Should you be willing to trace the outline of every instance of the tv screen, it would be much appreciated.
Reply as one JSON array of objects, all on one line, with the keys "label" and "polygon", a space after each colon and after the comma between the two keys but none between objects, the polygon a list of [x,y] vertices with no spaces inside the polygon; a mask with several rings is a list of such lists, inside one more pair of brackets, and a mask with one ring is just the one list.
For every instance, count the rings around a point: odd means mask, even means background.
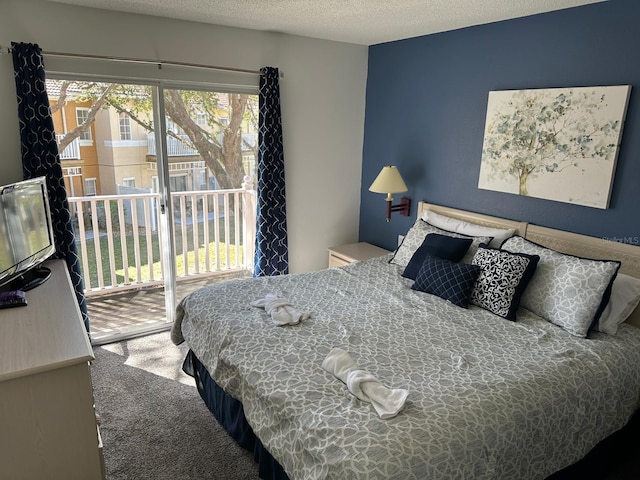
[{"label": "tv screen", "polygon": [[46,185],[45,176],[0,187],[0,287],[9,283],[12,289],[25,289],[32,288],[38,284],[38,278],[47,274],[41,271],[34,275],[34,270],[55,252],[55,248]]}]

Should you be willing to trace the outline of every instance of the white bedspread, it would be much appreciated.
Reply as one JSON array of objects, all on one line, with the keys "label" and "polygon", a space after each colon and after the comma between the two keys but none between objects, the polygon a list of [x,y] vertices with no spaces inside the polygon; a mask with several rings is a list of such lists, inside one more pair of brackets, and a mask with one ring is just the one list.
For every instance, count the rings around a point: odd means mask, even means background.
[{"label": "white bedspread", "polygon": [[[399,267],[387,264],[388,256],[339,268],[303,274],[246,280],[211,286],[190,294],[180,303],[172,337],[175,343],[185,340],[219,385],[244,404],[244,412],[252,428],[292,480],[333,479],[521,479],[541,479],[582,457],[601,439],[623,426],[636,408],[640,395],[640,329],[623,324],[617,336],[595,333],[590,340],[577,338],[521,309],[517,324],[477,308],[461,309],[433,296],[410,289],[411,281],[401,277]],[[345,385],[321,367],[323,360],[334,346],[348,352],[360,368],[370,373],[388,388],[405,388],[410,392],[402,411],[392,419],[380,419],[371,405],[357,399]],[[250,306],[250,302],[271,293],[281,296],[312,317],[297,325],[277,327],[265,311]]]}]

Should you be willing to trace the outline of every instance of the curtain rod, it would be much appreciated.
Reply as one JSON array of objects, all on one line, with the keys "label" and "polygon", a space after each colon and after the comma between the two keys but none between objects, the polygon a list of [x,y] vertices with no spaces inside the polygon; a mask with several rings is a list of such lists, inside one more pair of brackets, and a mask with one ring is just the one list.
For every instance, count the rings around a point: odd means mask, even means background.
[{"label": "curtain rod", "polygon": [[[49,51],[42,51],[42,55],[59,57],[109,61],[128,63],[136,63],[157,65],[158,69],[162,69],[163,66],[172,66],[207,69],[257,75],[262,75],[261,71],[236,68],[184,62],[157,60],[153,60],[137,58],[121,57],[83,54],[57,52]],[[12,53],[11,47],[6,47],[6,50],[0,46],[0,52]]]}]

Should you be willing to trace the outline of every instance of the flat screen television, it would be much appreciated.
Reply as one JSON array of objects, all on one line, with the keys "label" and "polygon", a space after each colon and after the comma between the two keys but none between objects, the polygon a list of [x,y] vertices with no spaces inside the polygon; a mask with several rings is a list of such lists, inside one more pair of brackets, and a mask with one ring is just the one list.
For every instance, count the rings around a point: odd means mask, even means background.
[{"label": "flat screen television", "polygon": [[0,290],[28,290],[37,286],[47,280],[51,272],[40,264],[56,252],[45,178],[44,176],[0,187]]}]

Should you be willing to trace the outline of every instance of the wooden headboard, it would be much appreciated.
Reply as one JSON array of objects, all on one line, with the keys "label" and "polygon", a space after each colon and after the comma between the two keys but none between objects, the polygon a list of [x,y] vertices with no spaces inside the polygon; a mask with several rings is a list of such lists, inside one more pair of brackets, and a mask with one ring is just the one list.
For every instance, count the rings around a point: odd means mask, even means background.
[{"label": "wooden headboard", "polygon": [[454,218],[481,225],[492,227],[507,229],[513,228],[516,234],[524,237],[526,233],[527,223],[523,222],[505,219],[466,211],[453,208],[440,206],[419,201],[418,206],[417,218],[421,218],[423,212],[427,210]]},{"label": "wooden headboard", "polygon": [[[640,247],[608,240],[535,225],[525,222],[505,219],[427,203],[419,201],[417,215],[419,219],[422,215],[423,211],[428,210],[472,223],[499,228],[514,228],[517,234],[531,241],[561,252],[582,257],[597,259],[618,260],[622,262],[620,272],[632,276],[640,278]],[[640,305],[625,322],[640,327]]]}]

